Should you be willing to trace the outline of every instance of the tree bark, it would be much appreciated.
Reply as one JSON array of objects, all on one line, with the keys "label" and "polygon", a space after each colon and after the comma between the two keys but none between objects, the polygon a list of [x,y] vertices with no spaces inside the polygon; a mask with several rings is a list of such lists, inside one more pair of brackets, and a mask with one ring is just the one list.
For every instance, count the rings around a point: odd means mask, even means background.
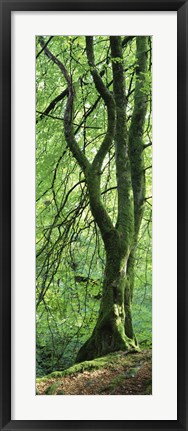
[{"label": "tree bark", "polygon": [[124,350],[128,351],[137,349],[133,339],[127,337],[124,330],[125,322],[124,296],[126,281],[126,275],[127,257],[124,253],[121,246],[121,242],[118,233],[114,228],[114,231],[108,234],[108,239],[106,236],[106,263],[100,310],[97,323],[91,336],[81,348],[77,355],[76,362],[80,362],[84,360],[90,360],[96,357],[105,355],[113,351]]},{"label": "tree bark", "polygon": [[143,36],[136,37],[137,54],[136,55],[137,59],[136,80],[134,98],[134,108],[129,133],[129,155],[131,170],[131,178],[134,201],[134,232],[133,241],[128,261],[127,274],[127,278],[125,286],[125,332],[127,336],[133,338],[136,344],[137,342],[136,337],[134,333],[132,319],[132,310],[131,312],[134,286],[135,258],[135,253],[137,245],[139,232],[144,212],[145,194],[145,171],[143,151],[144,145],[143,139],[145,120],[147,109],[148,99],[146,87],[146,79],[145,75],[147,71],[147,37]]}]

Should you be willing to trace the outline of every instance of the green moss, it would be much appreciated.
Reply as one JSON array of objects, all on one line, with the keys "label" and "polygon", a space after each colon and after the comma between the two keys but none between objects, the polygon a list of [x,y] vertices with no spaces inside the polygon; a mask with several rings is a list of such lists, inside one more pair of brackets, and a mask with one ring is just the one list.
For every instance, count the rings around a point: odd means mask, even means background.
[{"label": "green moss", "polygon": [[145,394],[148,395],[152,395],[152,382],[149,378],[149,381],[148,379],[146,383]]},{"label": "green moss", "polygon": [[53,395],[55,394],[57,389],[61,384],[61,382],[59,381],[57,382],[56,382],[51,385],[46,389],[45,394],[48,395]]},{"label": "green moss", "polygon": [[58,371],[52,372],[52,373],[41,378],[37,378],[37,383],[43,382],[47,381],[52,378],[57,378],[57,379],[74,374],[79,373],[90,370],[99,369],[114,363],[114,357],[113,353],[103,357],[100,357],[90,361],[85,361],[78,364],[76,364],[69,368],[63,371]]},{"label": "green moss", "polygon": [[102,390],[108,391],[111,390],[109,391],[113,390],[122,384],[125,380],[125,374],[121,374],[117,376]]},{"label": "green moss", "polygon": [[131,377],[135,377],[140,368],[140,366],[137,367],[129,368],[125,374],[125,377],[129,378]]},{"label": "green moss", "polygon": [[146,392],[146,395],[152,395],[152,384],[150,380],[149,384],[148,382],[146,388],[145,394]]},{"label": "green moss", "polygon": [[63,371],[56,371],[52,373],[42,377],[36,379],[36,383],[39,383],[47,381],[52,378],[59,378],[63,377]]}]

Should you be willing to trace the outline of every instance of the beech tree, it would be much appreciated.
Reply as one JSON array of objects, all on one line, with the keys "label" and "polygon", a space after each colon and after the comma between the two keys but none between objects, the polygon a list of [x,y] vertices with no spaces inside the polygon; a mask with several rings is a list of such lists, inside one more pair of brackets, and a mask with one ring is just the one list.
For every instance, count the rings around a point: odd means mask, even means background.
[{"label": "beech tree", "polygon": [[[74,37],[53,37],[49,38],[40,36],[37,41],[39,47],[37,57],[42,63],[43,78],[38,81],[39,90],[47,85],[48,94],[53,93],[56,81],[62,90],[45,108],[37,111],[37,121],[40,141],[40,122],[48,120],[47,146],[56,127],[54,121],[61,120],[58,139],[62,139],[62,147],[52,168],[53,174],[50,200],[45,199],[45,209],[52,208],[50,225],[44,229],[37,248],[37,257],[39,264],[39,274],[38,303],[43,300],[63,257],[63,249],[68,242],[70,249],[69,263],[74,271],[76,264],[71,254],[72,243],[76,241],[75,224],[78,217],[81,224],[81,230],[85,229],[84,223],[94,223],[95,232],[103,246],[105,266],[102,284],[102,292],[98,317],[91,335],[78,351],[76,361],[88,360],[118,350],[138,350],[138,342],[133,328],[132,307],[135,267],[135,255],[146,202],[151,197],[146,195],[146,173],[151,167],[148,163],[149,157],[145,155],[151,145],[151,38],[146,36]],[[54,186],[62,161],[75,163],[71,174],[73,181],[64,195],[67,179],[62,173],[62,181],[57,191]],[[80,189],[78,201],[66,216],[62,217],[62,212],[66,210],[67,201],[76,187]],[[49,67],[53,67],[52,79],[47,80]],[[46,100],[45,95],[41,106],[45,105]],[[59,193],[64,196],[60,203]],[[114,207],[112,212],[112,196],[114,200]],[[86,208],[89,215],[87,219],[85,215]],[[54,114],[56,107],[60,114]],[[50,258],[56,252],[56,258]],[[45,190],[44,196],[48,195]]]}]

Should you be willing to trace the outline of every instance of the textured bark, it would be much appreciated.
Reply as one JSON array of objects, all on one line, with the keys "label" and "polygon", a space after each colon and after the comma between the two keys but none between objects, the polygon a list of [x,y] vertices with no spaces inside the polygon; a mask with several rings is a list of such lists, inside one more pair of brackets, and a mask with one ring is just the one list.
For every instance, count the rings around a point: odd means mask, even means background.
[{"label": "textured bark", "polygon": [[136,350],[136,346],[133,340],[126,336],[124,328],[125,322],[124,295],[126,280],[126,269],[127,259],[123,254],[117,231],[114,230],[114,232],[109,234],[108,240],[106,245],[107,249],[107,259],[104,278],[101,305],[98,320],[90,339],[83,345],[78,354],[76,361],[79,362],[85,360],[89,360],[96,357],[105,355],[107,353],[119,350]]},{"label": "textured bark", "polygon": [[136,345],[137,345],[137,341],[133,326],[132,311],[133,290],[134,288],[134,255],[132,250],[131,252],[128,259],[127,266],[127,270],[125,286],[124,300],[125,316],[125,333],[129,338],[133,339]]},{"label": "textured bark", "polygon": [[142,220],[145,198],[145,170],[143,152],[143,137],[145,118],[147,110],[148,96],[144,90],[145,84],[145,73],[147,70],[147,37],[142,36],[136,38],[137,50],[137,58],[136,81],[134,99],[134,109],[129,134],[129,156],[131,164],[131,170],[132,184],[134,199],[134,230],[135,242],[137,241],[140,225]]},{"label": "textured bark", "polygon": [[145,170],[143,152],[144,145],[143,144],[143,136],[146,112],[147,112],[148,96],[144,90],[146,81],[145,74],[147,70],[147,37],[143,36],[136,37],[137,54],[137,58],[136,81],[134,97],[134,107],[131,124],[129,132],[129,155],[131,170],[131,177],[134,200],[134,233],[132,246],[128,261],[127,274],[127,278],[125,290],[125,304],[124,302],[126,316],[125,321],[125,331],[126,335],[134,339],[137,344],[136,337],[134,333],[132,319],[132,315],[131,311],[134,285],[135,257],[135,253],[138,240],[138,237],[144,211],[145,195]]},{"label": "textured bark", "polygon": [[118,214],[116,227],[122,238],[127,252],[131,245],[133,232],[133,203],[131,195],[131,175],[129,158],[128,153],[128,137],[126,121],[126,104],[125,81],[123,62],[123,57],[121,37],[117,36],[112,36],[110,39],[112,59],[113,77],[113,87],[116,106],[116,122],[115,143],[116,165],[117,190],[118,192]]}]

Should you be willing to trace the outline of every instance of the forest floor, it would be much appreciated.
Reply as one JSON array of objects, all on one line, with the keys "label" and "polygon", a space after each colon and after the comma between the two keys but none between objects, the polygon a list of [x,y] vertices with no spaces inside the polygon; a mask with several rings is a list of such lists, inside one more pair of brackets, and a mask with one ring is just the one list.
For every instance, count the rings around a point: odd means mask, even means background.
[{"label": "forest floor", "polygon": [[37,379],[37,395],[152,395],[152,357],[151,350],[143,350],[143,351],[136,353],[115,352],[104,357],[96,359],[92,361],[86,361],[68,368],[67,370],[54,372],[47,376]]}]

